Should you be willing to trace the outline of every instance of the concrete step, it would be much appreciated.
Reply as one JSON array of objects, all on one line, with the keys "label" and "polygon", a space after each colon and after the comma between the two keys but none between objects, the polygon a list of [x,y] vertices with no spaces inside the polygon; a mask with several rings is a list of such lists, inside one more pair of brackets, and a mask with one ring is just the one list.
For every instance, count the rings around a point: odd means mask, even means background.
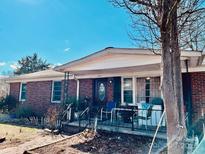
[{"label": "concrete step", "polygon": [[78,126],[73,126],[66,123],[65,123],[63,124],[62,125],[62,131],[69,134],[74,134],[78,133],[83,130],[82,126],[80,129]]}]

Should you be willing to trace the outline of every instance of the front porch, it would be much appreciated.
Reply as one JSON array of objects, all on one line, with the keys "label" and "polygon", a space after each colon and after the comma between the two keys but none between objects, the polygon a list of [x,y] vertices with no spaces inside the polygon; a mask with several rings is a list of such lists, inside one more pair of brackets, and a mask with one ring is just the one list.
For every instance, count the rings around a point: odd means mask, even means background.
[{"label": "front porch", "polygon": [[[106,129],[112,131],[120,131],[128,133],[143,133],[145,135],[153,135],[159,123],[159,132],[163,134],[162,136],[166,136],[166,123],[165,116],[161,118],[164,112],[163,102],[161,98],[161,84],[160,55],[157,55],[148,50],[134,49],[123,49],[107,48],[103,50],[80,59],[55,68],[55,70],[65,73],[64,88],[64,102],[67,102],[69,96],[75,96],[77,102],[83,102],[78,105],[81,110],[71,109],[73,112],[72,116],[69,109],[70,115],[73,119],[70,119],[69,125],[75,125],[79,127],[91,126],[95,126],[99,129]],[[188,72],[188,67],[192,67],[196,65],[196,62],[199,55],[187,52],[182,52],[181,60],[182,72]],[[76,85],[76,89],[73,90],[73,85]],[[89,101],[81,101],[86,98]],[[187,94],[186,99],[191,95]],[[190,103],[187,100],[187,107]],[[190,63],[185,63],[188,59]]]},{"label": "front porch", "polygon": [[128,134],[144,136],[153,137],[158,126],[159,126],[158,132],[156,137],[162,139],[166,139],[166,125],[165,118],[161,116],[163,111],[158,109],[153,105],[152,109],[150,110],[146,109],[142,109],[136,106],[132,106],[126,107],[125,106],[117,107],[111,109],[111,112],[103,113],[103,107],[101,108],[87,107],[83,110],[79,111],[74,111],[75,109],[71,107],[71,106],[67,108],[67,121],[64,121],[63,124],[65,126],[73,126],[80,130],[87,128],[97,129],[99,130],[115,132],[124,133]]}]

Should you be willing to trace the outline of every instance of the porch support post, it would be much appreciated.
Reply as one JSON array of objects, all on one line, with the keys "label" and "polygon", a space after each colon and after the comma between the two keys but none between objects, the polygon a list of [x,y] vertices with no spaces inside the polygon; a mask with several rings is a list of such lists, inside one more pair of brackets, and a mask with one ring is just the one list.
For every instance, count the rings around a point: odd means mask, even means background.
[{"label": "porch support post", "polygon": [[124,96],[123,98],[124,94],[124,86],[122,85],[124,85],[123,81],[124,79],[121,75],[121,104],[120,105],[124,104]]},{"label": "porch support post", "polygon": [[133,104],[136,104],[136,77],[134,76],[132,77],[133,83]]},{"label": "porch support post", "polygon": [[76,95],[76,100],[79,101],[79,86],[80,82],[78,78],[76,81],[77,82]]},{"label": "porch support post", "polygon": [[64,75],[64,94],[63,103],[67,103],[66,102],[68,98],[68,91],[69,77],[69,72],[65,72]]}]

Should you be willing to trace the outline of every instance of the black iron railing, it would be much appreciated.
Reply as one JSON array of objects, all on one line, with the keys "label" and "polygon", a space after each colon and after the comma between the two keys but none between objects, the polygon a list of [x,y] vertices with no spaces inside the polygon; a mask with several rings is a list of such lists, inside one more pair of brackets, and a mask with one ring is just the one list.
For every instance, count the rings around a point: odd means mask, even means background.
[{"label": "black iron railing", "polygon": [[[114,108],[112,111],[110,116],[103,117],[99,124],[104,125],[114,126],[115,127],[130,128],[132,131],[141,129],[142,130],[156,130],[157,127],[159,123],[161,116],[163,112],[162,110],[154,109],[146,110],[148,109],[138,109],[120,108]],[[163,118],[161,125],[160,123],[160,127],[159,131],[165,132],[166,130],[166,125],[165,118]]]}]

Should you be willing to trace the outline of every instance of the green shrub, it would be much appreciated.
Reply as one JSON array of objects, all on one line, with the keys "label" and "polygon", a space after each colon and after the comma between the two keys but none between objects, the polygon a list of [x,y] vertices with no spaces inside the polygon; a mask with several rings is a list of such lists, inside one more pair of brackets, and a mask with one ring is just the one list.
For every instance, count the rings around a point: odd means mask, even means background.
[{"label": "green shrub", "polygon": [[18,102],[13,96],[9,95],[8,94],[5,98],[1,98],[0,101],[0,109],[2,109],[5,113],[6,111],[10,112],[14,111],[16,109]]},{"label": "green shrub", "polygon": [[29,121],[31,117],[39,118],[44,116],[43,115],[43,114],[39,112],[33,108],[31,107],[33,106],[27,105],[22,105],[18,107],[15,113],[16,113],[16,117],[19,118],[27,118]]}]

